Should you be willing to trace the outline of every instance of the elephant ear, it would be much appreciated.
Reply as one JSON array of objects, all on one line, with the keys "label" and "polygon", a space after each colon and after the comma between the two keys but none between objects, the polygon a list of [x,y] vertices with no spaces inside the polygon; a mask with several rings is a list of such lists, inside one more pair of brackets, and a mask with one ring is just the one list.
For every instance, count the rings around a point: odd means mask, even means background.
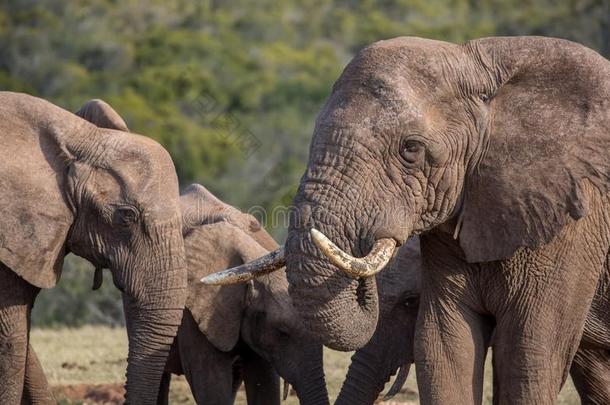
[{"label": "elephant ear", "polygon": [[201,225],[193,228],[185,238],[185,246],[188,268],[188,294],[186,306],[193,316],[201,331],[215,347],[223,351],[228,351],[233,348],[239,339],[240,331],[248,284],[240,284],[220,286],[212,286],[201,284],[200,279],[212,273],[242,264],[267,253],[264,249],[256,244],[251,238],[238,228],[226,222],[218,222],[213,224]]},{"label": "elephant ear", "polygon": [[126,132],[130,132],[123,118],[106,102],[100,99],[93,99],[86,102],[75,114],[80,117],[92,123],[98,127],[119,130]]},{"label": "elephant ear", "polygon": [[235,211],[235,208],[223,202],[219,199],[203,186],[199,184],[192,184],[183,191],[180,199],[180,203],[185,233],[202,225],[225,221],[230,214],[230,211]]},{"label": "elephant ear", "polygon": [[478,166],[466,180],[459,241],[469,262],[484,262],[509,258],[520,247],[536,248],[551,241],[566,225],[587,215],[591,201],[597,190],[605,192],[609,189],[610,161],[608,154],[610,147],[610,64],[598,54],[580,45],[562,40],[537,37],[487,38],[469,44],[490,73],[484,76],[498,78],[498,85],[488,104],[487,149]]},{"label": "elephant ear", "polygon": [[88,133],[94,130],[94,126],[43,100],[22,94],[5,92],[0,94],[0,189],[0,261],[29,283],[41,288],[49,288],[55,285],[60,276],[66,249],[66,239],[74,217],[65,191],[68,180],[65,150],[62,146],[63,140],[75,133]]},{"label": "elephant ear", "polygon": [[275,250],[278,246],[277,242],[273,239],[255,217],[249,214],[243,212],[219,199],[203,186],[198,184],[191,184],[184,192],[181,197],[181,206],[185,233],[188,233],[190,228],[205,224],[209,224],[222,221],[226,221],[239,228],[256,240],[257,243],[269,250]]}]

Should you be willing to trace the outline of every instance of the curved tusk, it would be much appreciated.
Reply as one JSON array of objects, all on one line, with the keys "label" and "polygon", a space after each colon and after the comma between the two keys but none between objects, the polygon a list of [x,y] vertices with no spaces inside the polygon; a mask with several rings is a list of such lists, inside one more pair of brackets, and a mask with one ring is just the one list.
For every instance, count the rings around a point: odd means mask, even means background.
[{"label": "curved tusk", "polygon": [[92,288],[93,291],[97,290],[102,286],[103,282],[103,268],[99,267],[96,266],[94,276]]},{"label": "curved tusk", "polygon": [[270,273],[284,267],[286,263],[284,246],[283,246],[266,255],[252,261],[239,266],[211,274],[201,279],[201,282],[208,285],[223,285],[240,283],[249,281],[261,275]]},{"label": "curved tusk", "polygon": [[360,258],[356,258],[346,253],[332,242],[321,232],[313,227],[310,232],[313,241],[316,245],[332,263],[348,274],[354,277],[359,278],[371,277],[382,270],[392,257],[397,245],[395,240],[390,238],[385,238],[377,240],[370,252],[366,257]]},{"label": "curved tusk", "polygon": [[283,390],[282,400],[285,401],[286,401],[288,397],[290,389],[290,384],[285,380],[284,379]]},{"label": "curved tusk", "polygon": [[404,385],[408,376],[409,370],[411,365],[407,363],[399,367],[398,373],[392,385],[388,391],[385,395],[382,401],[387,401],[394,397],[397,393],[398,394]]}]

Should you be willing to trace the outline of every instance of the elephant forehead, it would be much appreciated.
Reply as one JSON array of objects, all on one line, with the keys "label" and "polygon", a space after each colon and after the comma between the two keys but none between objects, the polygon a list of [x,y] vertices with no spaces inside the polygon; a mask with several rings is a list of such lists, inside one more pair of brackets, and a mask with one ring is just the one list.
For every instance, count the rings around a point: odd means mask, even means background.
[{"label": "elephant forehead", "polygon": [[[349,85],[333,94],[326,107],[322,112],[317,123],[317,130],[331,129],[350,132],[354,135],[359,134],[363,136],[374,135],[389,131],[395,132],[396,130],[418,132],[424,132],[428,121],[427,117],[430,110],[430,104],[417,94],[408,84],[400,83],[395,79],[387,79],[375,78],[380,82],[384,82],[383,86],[389,89],[382,94],[377,94],[365,83],[359,82],[355,85]],[[390,85],[394,82],[395,86]]]},{"label": "elephant forehead", "polygon": [[410,92],[421,90],[433,91],[441,85],[446,77],[453,75],[452,69],[464,62],[466,55],[463,48],[457,45],[444,42],[425,40],[418,38],[403,37],[390,40],[377,42],[359,52],[346,67],[341,79],[349,81],[357,80],[368,86],[373,91],[379,94],[393,95],[398,97],[406,95]]},{"label": "elephant forehead", "polygon": [[399,126],[411,126],[418,130],[417,126],[425,125],[428,113],[435,110],[430,108],[441,95],[453,89],[447,87],[448,80],[446,79],[450,57],[439,60],[434,54],[429,55],[417,49],[381,47],[366,49],[353,59],[334,86],[333,92],[318,121],[318,126],[327,126],[357,129],[367,128],[376,131]]},{"label": "elephant forehead", "polygon": [[158,210],[163,211],[169,209],[179,214],[179,186],[174,164],[169,154],[161,145],[149,138],[142,136],[104,128],[104,153],[97,166],[108,171],[116,180],[126,198],[147,207],[151,210]]}]

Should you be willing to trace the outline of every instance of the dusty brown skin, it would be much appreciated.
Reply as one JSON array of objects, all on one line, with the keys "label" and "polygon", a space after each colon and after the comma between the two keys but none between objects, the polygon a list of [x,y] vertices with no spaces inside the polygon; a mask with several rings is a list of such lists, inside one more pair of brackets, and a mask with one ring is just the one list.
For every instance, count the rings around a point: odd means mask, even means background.
[{"label": "dusty brown skin", "polygon": [[292,220],[286,246],[287,273],[292,299],[316,337],[327,346],[345,351],[363,346],[374,333],[379,309],[374,277],[357,280],[346,276],[311,243],[310,228],[319,229],[344,251],[358,258],[367,254],[377,239],[392,238],[402,244],[411,234],[420,234],[424,268],[415,355],[422,404],[481,403],[484,359],[495,326],[494,354],[498,372],[498,404],[553,404],[569,371],[610,244],[608,191],[610,170],[610,63],[592,50],[568,41],[539,37],[483,38],[460,45],[415,38],[401,38],[375,43],[359,53],[344,70],[316,121],[308,166],[294,201],[299,213]]},{"label": "dusty brown skin", "polygon": [[[391,377],[402,367],[408,370],[409,365],[414,362],[414,339],[421,287],[420,283],[422,266],[418,239],[414,237],[401,247],[394,258],[377,278],[380,303],[380,316],[375,334],[365,346],[354,353],[345,381],[335,404],[365,405],[374,403]],[[610,318],[610,299],[608,295],[610,276],[610,263],[606,262],[605,272],[600,282],[585,324],[584,333],[570,371],[572,377],[583,404],[601,405],[610,403]]]},{"label": "dusty brown skin", "polygon": [[383,271],[376,276],[380,306],[379,320],[374,335],[366,345],[354,353],[345,379],[335,405],[370,405],[375,402],[387,383],[401,366],[406,374],[414,360],[413,354],[415,329],[421,291],[420,281],[421,275],[421,261],[418,238],[414,237],[404,244]]},{"label": "dusty brown skin", "polygon": [[[99,127],[43,100],[23,94],[0,92],[0,163],[0,205],[3,211],[0,221],[0,349],[2,354],[0,364],[0,403],[14,404],[31,395],[40,395],[44,404],[46,382],[33,351],[28,351],[30,312],[39,288],[52,288],[59,279],[64,257],[69,251],[82,256],[99,268],[110,268],[116,286],[123,291],[128,326],[129,348],[126,390],[126,403],[153,404],[158,396],[155,389],[159,384],[169,349],[180,322],[186,296],[186,273],[177,181],[173,164],[167,152],[154,141],[135,134]],[[23,392],[26,362],[30,365],[28,387],[42,389],[42,393]],[[95,100],[88,108],[99,108],[101,117],[106,106]]]},{"label": "dusty brown skin", "polygon": [[586,321],[581,343],[573,361],[570,373],[581,399],[582,404],[601,405],[610,404],[610,257],[607,257],[605,265],[605,271],[599,283]]},{"label": "dusty brown skin", "polygon": [[[279,381],[278,374],[293,385],[301,404],[328,404],[322,361],[322,345],[308,341],[302,325],[288,295],[288,286],[284,270],[262,276],[249,282],[222,286],[210,286],[200,283],[201,278],[214,272],[251,261],[277,248],[277,244],[254,217],[220,201],[201,185],[191,185],[182,197],[185,228],[185,246],[188,265],[188,295],[184,317],[173,346],[166,371],[170,373],[185,374],[197,403],[232,404],[238,387],[244,379],[249,404],[271,405],[280,403]],[[168,392],[169,374],[161,392]],[[167,403],[167,396],[159,402]]]}]

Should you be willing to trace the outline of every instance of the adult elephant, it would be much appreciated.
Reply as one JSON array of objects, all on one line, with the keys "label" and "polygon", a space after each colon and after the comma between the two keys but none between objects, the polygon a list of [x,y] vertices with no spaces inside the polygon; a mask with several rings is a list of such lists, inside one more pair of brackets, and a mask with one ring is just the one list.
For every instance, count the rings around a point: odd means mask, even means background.
[{"label": "adult elephant", "polygon": [[[406,242],[383,270],[376,275],[380,308],[380,313],[377,327],[373,336],[365,346],[357,350],[352,357],[350,366],[336,401],[334,405],[373,405],[392,375],[396,374],[396,379],[383,399],[389,399],[399,392],[406,381],[410,366],[414,361],[414,340],[421,289],[420,285],[422,266],[418,237],[413,237]],[[610,404],[610,300],[609,292],[610,282],[610,263],[606,261],[604,274],[598,285],[585,325],[583,336],[570,370],[573,381],[583,404],[600,405]]]},{"label": "adult elephant", "polygon": [[[22,398],[26,362],[33,365],[34,375],[41,370],[32,352],[28,353],[30,311],[39,289],[53,287],[59,279],[65,254],[71,252],[87,259],[97,267],[98,280],[102,267],[112,270],[114,283],[123,293],[129,343],[126,389],[126,403],[151,404],[156,402],[157,390],[169,349],[180,322],[186,297],[186,273],[177,177],[170,156],[159,144],[145,137],[117,130],[103,128],[38,98],[23,94],[1,92],[0,97],[0,134],[2,146],[0,150],[0,207],[0,341],[0,404],[19,404]],[[102,105],[94,101],[78,112],[85,117]]]},{"label": "adult elephant", "polygon": [[[293,386],[302,405],[325,405],[329,403],[325,384],[321,344],[310,341],[288,295],[288,285],[284,270],[252,280],[244,280],[236,285],[210,286],[202,284],[200,280],[214,272],[251,261],[276,249],[278,245],[255,218],[221,201],[201,185],[191,185],[181,197],[185,228],[185,247],[188,266],[188,294],[183,319],[169,357],[162,389],[164,396],[162,403],[166,403],[171,373],[185,374],[196,402],[200,404],[233,404],[236,391],[243,379],[249,405],[280,405],[280,399],[278,374]],[[285,396],[289,387],[285,385]]]},{"label": "adult elephant", "polygon": [[374,274],[389,260],[395,248],[413,234],[420,234],[425,268],[415,356],[422,404],[481,403],[484,360],[492,331],[495,326],[494,354],[498,372],[498,404],[553,404],[569,370],[610,243],[608,187],[610,182],[610,63],[592,50],[568,41],[538,37],[483,38],[460,45],[415,38],[400,38],[378,42],[361,51],[347,66],[318,117],[310,150],[309,162],[294,201],[298,213],[291,221],[285,252],[291,297],[314,334],[326,345],[343,351],[363,346],[373,334],[379,313]]}]

